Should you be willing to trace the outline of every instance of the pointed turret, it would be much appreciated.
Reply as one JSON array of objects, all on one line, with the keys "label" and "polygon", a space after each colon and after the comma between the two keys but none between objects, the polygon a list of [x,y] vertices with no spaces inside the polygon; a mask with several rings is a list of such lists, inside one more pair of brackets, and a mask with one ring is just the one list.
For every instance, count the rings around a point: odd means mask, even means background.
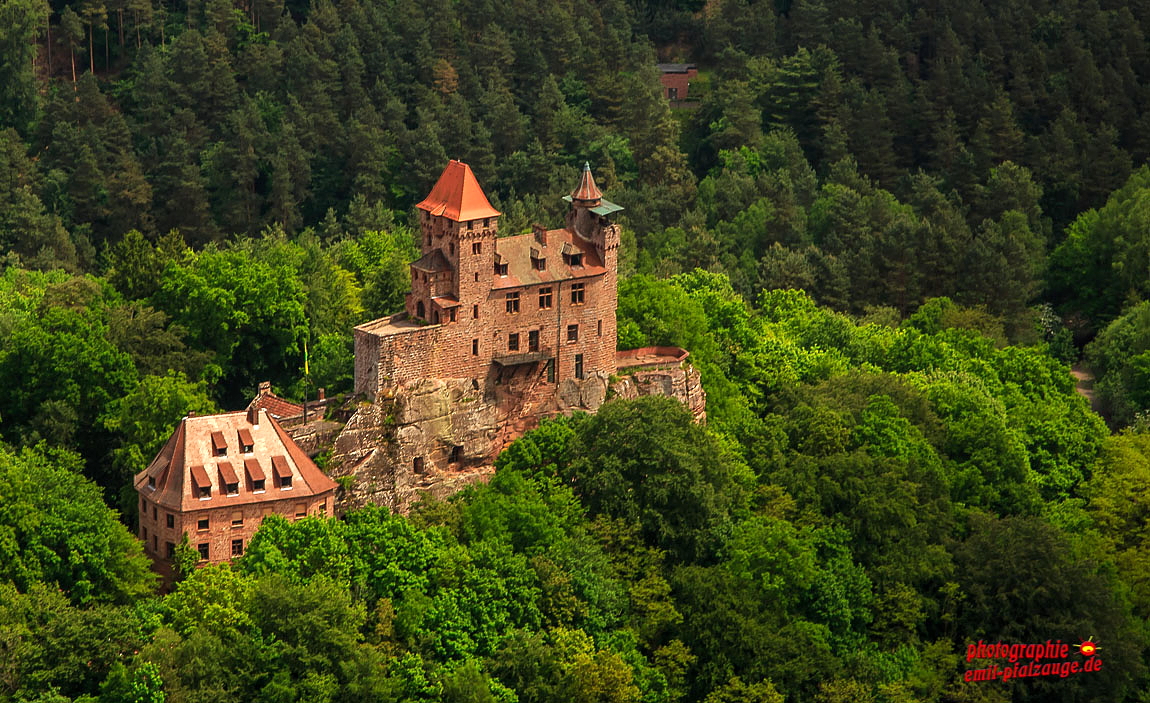
[{"label": "pointed turret", "polygon": [[501,213],[492,207],[469,166],[461,161],[451,160],[426,199],[415,206],[434,216],[441,216],[456,222],[498,217]]},{"label": "pointed turret", "polygon": [[602,193],[596,185],[588,162],[585,161],[581,176],[580,182],[571,194],[571,198],[574,205],[581,207],[595,207],[599,205],[602,198]]}]

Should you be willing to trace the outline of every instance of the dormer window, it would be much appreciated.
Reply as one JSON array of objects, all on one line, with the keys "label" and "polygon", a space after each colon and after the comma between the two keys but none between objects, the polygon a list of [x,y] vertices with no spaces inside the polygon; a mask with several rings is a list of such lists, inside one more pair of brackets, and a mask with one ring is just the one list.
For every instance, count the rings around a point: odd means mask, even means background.
[{"label": "dormer window", "polygon": [[290,490],[292,487],[292,471],[284,456],[276,456],[272,458],[273,472],[277,484],[280,490]]},{"label": "dormer window", "polygon": [[248,455],[254,451],[254,441],[250,431],[248,429],[244,428],[238,430],[238,436],[241,452]]},{"label": "dormer window", "polygon": [[206,500],[211,498],[211,484],[204,466],[201,465],[191,466],[190,472],[193,486],[193,495],[201,500]]},{"label": "dormer window", "polygon": [[227,456],[227,445],[223,433],[219,431],[213,431],[211,435],[214,456],[219,457]]},{"label": "dormer window", "polygon": [[221,462],[218,464],[220,483],[222,488],[227,496],[237,496],[239,492],[238,488],[239,484],[238,478],[231,464],[227,462]]},{"label": "dormer window", "polygon": [[583,264],[582,259],[582,254],[580,251],[575,253],[565,253],[564,256],[565,263],[570,267],[582,267]]},{"label": "dormer window", "polygon": [[148,488],[154,490],[155,490],[156,486],[156,482],[154,477],[149,476],[148,479]]},{"label": "dormer window", "polygon": [[265,476],[260,465],[258,460],[254,458],[245,459],[244,466],[250,490],[254,493],[265,491]]},{"label": "dormer window", "polygon": [[546,270],[546,258],[539,249],[532,248],[530,254],[532,269],[541,271]]},{"label": "dormer window", "polygon": [[495,274],[501,276],[508,276],[508,263],[502,260],[502,258],[497,254],[495,259],[494,270]]}]

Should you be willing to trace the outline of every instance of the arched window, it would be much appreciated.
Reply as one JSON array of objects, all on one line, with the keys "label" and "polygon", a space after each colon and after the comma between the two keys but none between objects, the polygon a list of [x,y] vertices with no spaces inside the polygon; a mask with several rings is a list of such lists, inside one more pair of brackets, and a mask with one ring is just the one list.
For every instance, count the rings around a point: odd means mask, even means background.
[{"label": "arched window", "polygon": [[416,311],[418,318],[423,319],[425,316],[425,307],[423,301],[418,301]]}]

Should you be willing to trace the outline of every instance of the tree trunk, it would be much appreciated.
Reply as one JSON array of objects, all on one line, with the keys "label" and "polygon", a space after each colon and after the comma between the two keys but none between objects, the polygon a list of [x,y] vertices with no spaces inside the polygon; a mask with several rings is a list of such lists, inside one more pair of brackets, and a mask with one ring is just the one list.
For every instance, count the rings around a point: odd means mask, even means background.
[{"label": "tree trunk", "polygon": [[89,46],[90,68],[90,72],[94,74],[94,24],[89,24]]},{"label": "tree trunk", "polygon": [[76,66],[74,56],[74,49],[73,44],[71,40],[69,40],[69,45],[71,62],[72,76],[74,87],[76,89],[77,80],[76,71]]}]

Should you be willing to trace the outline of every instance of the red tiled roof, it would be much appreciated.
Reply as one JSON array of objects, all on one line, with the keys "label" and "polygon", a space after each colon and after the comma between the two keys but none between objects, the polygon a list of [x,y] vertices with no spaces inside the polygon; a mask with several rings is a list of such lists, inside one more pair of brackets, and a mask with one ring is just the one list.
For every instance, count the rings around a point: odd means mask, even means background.
[{"label": "red tiled roof", "polygon": [[303,414],[303,406],[283,399],[271,393],[257,395],[248,406],[248,410],[265,410],[273,417],[280,419],[299,417]]},{"label": "red tiled roof", "polygon": [[586,161],[582,171],[581,180],[575,189],[571,194],[571,199],[578,201],[596,201],[602,199],[602,193],[596,185],[590,169],[589,163]]},{"label": "red tiled roof", "polygon": [[227,445],[223,433],[219,431],[211,432],[211,437],[213,449],[217,451],[222,449],[226,451]]},{"label": "red tiled roof", "polygon": [[[531,233],[497,239],[498,254],[508,265],[508,275],[495,277],[492,289],[497,290],[536,284],[588,278],[603,275],[606,270],[599,258],[594,246],[569,230],[549,230],[547,234],[548,246],[542,248]],[[582,267],[571,267],[562,254],[582,253]],[[539,271],[531,262],[533,248],[538,249],[540,257],[546,260],[545,268]]]},{"label": "red tiled roof", "polygon": [[426,199],[415,206],[436,216],[442,216],[457,222],[500,216],[501,213],[493,208],[468,165],[456,160],[451,160]]},{"label": "red tiled roof", "polygon": [[[235,437],[244,429],[251,435],[256,455],[244,459],[244,466],[252,480],[264,479],[264,466],[272,466],[274,457],[276,473],[282,477],[292,476],[292,497],[323,496],[334,490],[337,485],[321,471],[264,409],[254,413],[242,412],[184,417],[169,440],[145,470],[136,475],[133,483],[138,493],[164,508],[177,512],[195,511],[260,502],[285,498],[273,489],[254,493],[252,485],[238,482],[235,460],[218,462],[212,437],[215,433]],[[229,483],[239,484],[237,493],[228,494],[226,488]],[[209,498],[200,499],[199,488],[210,488]],[[209,466],[219,470],[206,471]]]},{"label": "red tiled roof", "polygon": [[254,444],[251,433],[248,429],[244,428],[238,429],[238,437],[242,448],[243,447],[252,447]]}]

